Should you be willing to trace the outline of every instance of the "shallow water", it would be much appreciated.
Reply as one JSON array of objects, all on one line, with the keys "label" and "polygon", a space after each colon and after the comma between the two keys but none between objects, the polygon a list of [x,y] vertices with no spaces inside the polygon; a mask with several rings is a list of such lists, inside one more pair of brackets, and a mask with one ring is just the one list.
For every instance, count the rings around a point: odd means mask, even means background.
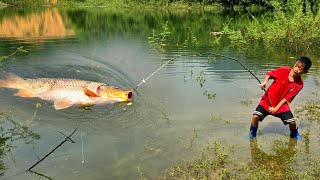
[{"label": "shallow water", "polygon": [[[80,122],[80,127],[72,137],[75,143],[66,142],[45,160],[36,166],[33,170],[45,176],[57,179],[137,179],[144,176],[151,178],[159,176],[166,168],[182,159],[189,160],[195,152],[209,142],[222,141],[226,145],[236,145],[238,149],[233,158],[243,161],[250,160],[250,145],[245,138],[252,114],[263,92],[259,89],[257,81],[235,61],[219,57],[208,65],[208,58],[212,49],[208,32],[220,30],[223,24],[230,16],[196,13],[179,14],[146,12],[141,14],[134,12],[110,12],[103,9],[84,9],[80,10],[66,9],[20,10],[6,9],[1,16],[0,27],[0,55],[6,55],[15,51],[17,47],[24,46],[28,53],[20,53],[0,62],[1,77],[8,72],[27,78],[49,77],[54,78],[70,78],[104,82],[126,89],[132,89],[172,58],[174,59],[139,87],[131,106],[124,104],[110,104],[93,106],[90,110],[74,107],[58,111],[54,109],[51,102],[34,99],[26,99],[13,96],[15,90],[0,89],[0,107],[3,112],[11,112],[7,119],[3,118],[3,133],[10,132],[10,127],[14,122],[26,127],[34,133],[40,135],[40,139],[34,139],[27,143],[22,138],[12,142],[13,147],[2,158],[6,169],[3,177],[7,179],[30,179],[40,175],[24,171],[64,140],[62,133],[69,135]],[[195,49],[201,55],[193,56],[195,50],[190,49],[172,48],[161,54],[151,52],[147,41],[153,29],[159,32],[166,21],[170,22],[174,37],[186,38],[187,27],[191,27],[201,43]],[[284,65],[292,65],[294,61],[288,53],[284,59],[281,55],[274,54],[274,58],[268,59],[262,55],[250,56],[225,48],[218,53],[239,59],[262,80],[267,70]],[[262,146],[267,152],[274,138],[286,138],[287,128],[277,119],[270,117],[260,125],[263,139]],[[293,109],[308,100],[317,89],[314,79],[317,79],[318,69],[316,65],[305,78],[305,87],[292,104]],[[312,130],[309,157],[314,156],[319,149],[317,133]],[[200,30],[197,23],[200,16],[206,24]],[[306,130],[308,123],[298,123],[302,133]],[[235,24],[240,21],[242,16],[235,16]],[[210,99],[207,94],[216,96]],[[41,107],[36,107],[37,103],[41,103]],[[302,141],[297,147],[303,147]]]}]

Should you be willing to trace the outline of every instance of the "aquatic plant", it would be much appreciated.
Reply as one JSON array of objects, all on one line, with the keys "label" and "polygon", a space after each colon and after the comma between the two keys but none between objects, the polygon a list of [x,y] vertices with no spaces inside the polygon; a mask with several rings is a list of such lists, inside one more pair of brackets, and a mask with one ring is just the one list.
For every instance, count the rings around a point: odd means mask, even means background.
[{"label": "aquatic plant", "polygon": [[192,162],[187,162],[185,161],[175,165],[165,171],[161,179],[231,179],[235,177],[226,167],[229,163],[228,155],[226,152],[226,147],[222,146],[221,142],[215,142],[212,144],[208,144]]},{"label": "aquatic plant", "polygon": [[194,127],[193,133],[190,138],[185,139],[189,142],[187,142],[188,146],[187,144],[187,149],[190,150],[193,146],[193,144],[196,138],[198,138],[198,132]]},{"label": "aquatic plant", "polygon": [[[199,41],[190,28],[188,28],[188,33],[182,45],[182,49],[183,47],[188,52],[187,56],[196,57],[200,57],[201,55],[198,50],[199,46]],[[214,99],[215,99],[216,95],[215,93],[210,93],[205,87],[205,83],[206,81],[204,71],[204,70],[206,67],[203,68],[202,68],[199,74],[199,75],[196,76],[195,79],[203,90],[203,94],[205,97],[206,95],[209,100]],[[208,59],[205,65],[208,66],[212,63],[216,62],[216,58],[214,57],[208,57]],[[190,75],[190,80],[191,78],[192,80],[194,72],[191,68]],[[186,77],[187,76],[184,76],[184,80],[185,84],[187,82]],[[177,42],[177,46],[180,47],[180,46]]]},{"label": "aquatic plant", "polygon": [[16,51],[15,51],[9,55],[4,56],[0,56],[0,62],[11,57],[12,56],[13,56],[18,53],[20,52],[25,53],[29,52],[28,51],[24,49],[23,50],[23,46],[19,46],[21,47],[18,47]]},{"label": "aquatic plant", "polygon": [[204,87],[206,80],[204,76],[204,70],[201,70],[199,75],[195,77],[196,81],[198,82],[200,86],[203,90],[203,94],[205,97],[206,95],[209,100],[214,99],[215,99],[216,95],[216,93],[209,93],[209,91]]},{"label": "aquatic plant", "polygon": [[27,122],[23,123],[27,126],[28,126],[33,123],[34,120],[37,115],[38,110],[41,106],[41,103],[36,103],[35,108],[35,110],[32,117],[29,119],[25,121]]},{"label": "aquatic plant", "polygon": [[212,63],[216,63],[217,61],[217,57],[215,56],[209,56],[208,58],[207,65],[210,65]]},{"label": "aquatic plant", "polygon": [[192,49],[192,52],[197,52],[197,50],[199,47],[199,41],[194,34],[190,27],[188,29],[188,33],[186,39],[184,41],[182,46],[186,49]]},{"label": "aquatic plant", "polygon": [[211,116],[210,120],[211,118],[211,122],[217,122],[218,120],[218,122],[222,121],[222,119],[221,115],[217,115],[213,113],[212,112],[210,116]]},{"label": "aquatic plant", "polygon": [[201,70],[199,75],[195,78],[198,83],[199,81],[200,86],[203,87],[206,80],[205,78],[204,80],[204,70]]},{"label": "aquatic plant", "polygon": [[[40,139],[40,135],[32,131],[27,127],[16,122],[10,117],[10,113],[7,113],[1,110],[0,115],[0,178],[5,172],[5,167],[1,159],[4,155],[9,154],[11,153],[13,147],[14,148],[15,147],[15,143],[18,142],[24,141],[25,145],[26,144],[32,143],[35,139],[36,140]],[[14,163],[15,161],[13,157],[12,154],[11,154],[11,158]]]},{"label": "aquatic plant", "polygon": [[314,100],[310,101],[309,101],[300,107],[295,109],[295,115],[296,113],[298,118],[303,118],[308,121],[312,123],[315,123],[320,124],[320,101]]},{"label": "aquatic plant", "polygon": [[[272,144],[271,148],[271,152],[267,152],[260,147],[256,139],[250,141],[250,152],[251,158],[249,161],[243,162],[238,161],[232,158],[233,153],[238,149],[236,146],[231,145],[227,146],[223,146],[221,142],[215,142],[208,144],[200,151],[198,156],[189,162],[185,160],[170,167],[163,172],[162,179],[248,179],[252,180],[257,179],[267,180],[272,179],[317,179],[320,174],[320,164],[318,158],[307,157],[301,161],[297,161],[297,157],[296,154],[299,153],[297,146],[297,140],[293,138],[289,138],[289,141],[281,139],[275,139]],[[301,167],[309,167],[307,168],[299,168]]]},{"label": "aquatic plant", "polygon": [[214,99],[215,99],[216,95],[216,93],[212,94],[214,93],[208,93],[208,90],[204,90],[203,94],[205,97],[206,95],[209,100]]},{"label": "aquatic plant", "polygon": [[151,34],[152,35],[148,37],[149,41],[148,42],[152,50],[162,53],[165,52],[165,48],[168,44],[167,45],[168,36],[169,36],[171,32],[169,31],[168,20],[163,27],[163,31],[158,34],[156,33],[154,29],[153,30]]},{"label": "aquatic plant", "polygon": [[253,100],[251,99],[245,99],[247,100],[242,100],[240,101],[242,105],[244,105],[248,107],[249,105],[253,104]]}]

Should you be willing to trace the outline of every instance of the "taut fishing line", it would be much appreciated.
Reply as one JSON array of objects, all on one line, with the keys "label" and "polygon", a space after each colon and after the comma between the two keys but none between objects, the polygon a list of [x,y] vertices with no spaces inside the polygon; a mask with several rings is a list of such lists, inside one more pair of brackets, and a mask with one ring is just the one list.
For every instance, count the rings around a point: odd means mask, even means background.
[{"label": "taut fishing line", "polygon": [[179,57],[181,56],[180,54],[180,56],[173,58],[170,59],[164,64],[151,74],[146,78],[144,79],[143,77],[142,81],[132,90],[136,92],[136,90],[141,84],[146,83],[146,81],[154,75],[165,66],[170,62],[173,60],[174,60]]}]

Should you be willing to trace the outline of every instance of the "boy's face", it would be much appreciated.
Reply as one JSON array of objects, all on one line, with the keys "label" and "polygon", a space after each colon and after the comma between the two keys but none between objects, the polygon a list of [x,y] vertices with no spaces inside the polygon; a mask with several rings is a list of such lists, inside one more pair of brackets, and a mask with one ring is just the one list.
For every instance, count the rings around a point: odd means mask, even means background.
[{"label": "boy's face", "polygon": [[295,65],[294,65],[292,70],[293,72],[293,76],[296,77],[300,77],[302,74],[307,72],[305,69],[305,65],[299,61],[296,61]]}]

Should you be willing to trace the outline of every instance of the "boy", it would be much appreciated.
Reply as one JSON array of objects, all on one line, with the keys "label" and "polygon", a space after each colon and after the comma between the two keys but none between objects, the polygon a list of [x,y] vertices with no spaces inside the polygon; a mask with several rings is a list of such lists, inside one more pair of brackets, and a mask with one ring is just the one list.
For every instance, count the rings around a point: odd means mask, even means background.
[{"label": "boy", "polygon": [[307,73],[312,64],[311,60],[307,57],[300,57],[296,62],[292,69],[286,66],[275,69],[266,73],[265,80],[260,85],[261,88],[264,89],[268,83],[268,79],[273,79],[273,82],[262,97],[261,100],[254,113],[252,119],[249,136],[250,139],[255,138],[258,128],[259,121],[261,122],[266,116],[271,115],[280,118],[285,125],[289,124],[290,131],[290,137],[298,139],[301,139],[301,137],[296,126],[295,119],[290,109],[289,104],[299,92],[303,87],[303,82],[301,76],[302,74]]}]

